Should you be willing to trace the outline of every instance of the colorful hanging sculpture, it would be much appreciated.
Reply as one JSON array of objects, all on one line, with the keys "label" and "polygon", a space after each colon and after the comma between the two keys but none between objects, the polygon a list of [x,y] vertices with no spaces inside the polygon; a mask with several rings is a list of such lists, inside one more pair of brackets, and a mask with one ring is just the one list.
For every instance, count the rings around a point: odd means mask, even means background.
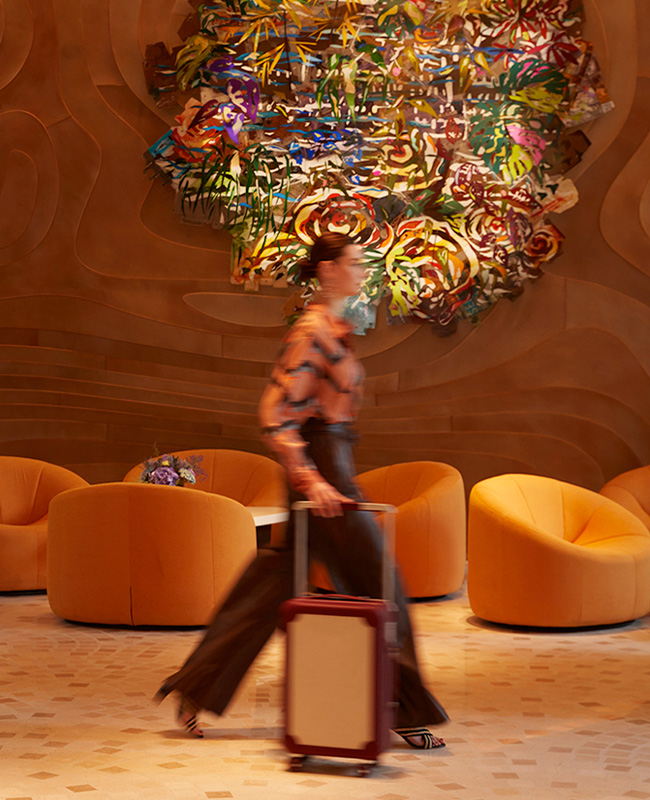
[{"label": "colorful hanging sculpture", "polygon": [[[186,44],[169,53],[161,42],[148,48],[145,74],[159,105],[181,104],[176,125],[145,153],[151,171],[174,185],[179,213],[187,219],[227,228],[233,236],[233,281],[297,283],[300,264],[315,236],[326,229],[350,233],[364,248],[369,274],[360,296],[350,299],[348,312],[362,331],[372,324],[379,300],[387,295],[389,321],[428,320],[443,334],[454,330],[457,317],[473,318],[502,296],[517,297],[525,280],[540,275],[540,265],[558,254],[563,236],[547,216],[573,206],[578,192],[564,173],[579,160],[589,142],[577,127],[612,108],[589,43],[581,39],[582,3],[566,0],[227,0],[199,5],[180,30]],[[313,292],[312,286],[299,286],[287,306],[289,320],[296,317]]]}]

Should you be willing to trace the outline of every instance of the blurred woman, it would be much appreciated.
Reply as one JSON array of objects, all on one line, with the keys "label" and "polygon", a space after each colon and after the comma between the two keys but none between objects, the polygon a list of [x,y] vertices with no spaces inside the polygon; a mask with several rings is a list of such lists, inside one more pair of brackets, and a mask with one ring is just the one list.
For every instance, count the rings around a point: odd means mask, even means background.
[{"label": "blurred woman", "polygon": [[[365,275],[360,251],[349,237],[328,232],[316,240],[301,275],[303,283],[316,276],[319,286],[317,296],[287,335],[259,408],[263,437],[285,467],[291,502],[307,499],[317,504],[310,513],[309,536],[311,554],[327,566],[337,591],[351,595],[380,596],[382,568],[382,536],[371,514],[344,507],[345,500],[364,500],[357,485],[352,450],[356,437],[351,428],[360,404],[364,373],[350,346],[351,327],[342,317],[345,298],[358,294]],[[196,713],[203,708],[222,715],[246,671],[277,625],[279,606],[293,594],[293,513],[287,526],[286,540],[258,553],[216,615],[199,645],[179,671],[166,680],[157,696],[161,699],[174,690],[180,695],[178,719],[192,735],[201,736]],[[447,721],[447,714],[421,682],[407,606],[399,581],[395,582],[398,611],[399,689],[396,732],[412,747],[427,749],[444,746],[444,741],[431,733],[426,726]]]}]

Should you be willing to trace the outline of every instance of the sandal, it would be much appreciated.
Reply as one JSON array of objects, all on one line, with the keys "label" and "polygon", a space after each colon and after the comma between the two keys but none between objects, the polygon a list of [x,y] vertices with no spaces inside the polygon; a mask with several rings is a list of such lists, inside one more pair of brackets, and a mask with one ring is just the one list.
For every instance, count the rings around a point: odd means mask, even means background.
[{"label": "sandal", "polygon": [[184,695],[180,695],[180,698],[177,710],[177,719],[180,725],[185,729],[188,734],[194,738],[204,738],[204,733],[202,729],[198,727],[198,718],[197,714],[199,709]]},{"label": "sandal", "polygon": [[[435,736],[425,727],[418,727],[416,728],[402,728],[394,729],[394,732],[404,739],[408,745],[416,749],[421,749],[426,750],[446,747],[445,740]],[[423,740],[420,742],[416,741],[419,736]]]},{"label": "sandal", "polygon": [[[179,699],[176,717],[180,725],[194,738],[204,738],[204,734],[202,729],[198,727],[198,712],[200,709],[188,698],[179,692]],[[152,700],[157,703],[161,703],[171,691],[166,685],[162,685]]]}]

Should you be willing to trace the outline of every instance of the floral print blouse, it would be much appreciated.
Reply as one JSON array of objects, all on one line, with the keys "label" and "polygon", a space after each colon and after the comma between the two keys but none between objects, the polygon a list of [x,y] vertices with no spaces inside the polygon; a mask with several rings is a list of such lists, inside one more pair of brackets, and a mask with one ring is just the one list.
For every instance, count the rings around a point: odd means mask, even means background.
[{"label": "floral print blouse", "polygon": [[300,434],[300,427],[312,417],[330,423],[350,422],[356,418],[361,399],[364,370],[354,356],[349,343],[351,326],[324,304],[314,303],[309,306],[284,339],[283,346],[271,376],[271,381],[264,392],[259,407],[259,415],[263,437],[285,467],[290,485],[303,494],[310,485],[323,479],[316,467],[306,453],[306,443]]}]

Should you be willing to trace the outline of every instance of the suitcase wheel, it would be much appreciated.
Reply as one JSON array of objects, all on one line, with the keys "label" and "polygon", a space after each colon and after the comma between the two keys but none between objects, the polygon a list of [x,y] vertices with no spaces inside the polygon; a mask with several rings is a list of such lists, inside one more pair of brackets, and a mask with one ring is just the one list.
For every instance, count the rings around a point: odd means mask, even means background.
[{"label": "suitcase wheel", "polygon": [[370,773],[371,769],[376,766],[378,762],[375,762],[359,764],[357,768],[357,775],[360,777],[367,777]]},{"label": "suitcase wheel", "polygon": [[290,757],[289,771],[302,771],[305,762],[307,757],[304,755],[294,755]]}]

